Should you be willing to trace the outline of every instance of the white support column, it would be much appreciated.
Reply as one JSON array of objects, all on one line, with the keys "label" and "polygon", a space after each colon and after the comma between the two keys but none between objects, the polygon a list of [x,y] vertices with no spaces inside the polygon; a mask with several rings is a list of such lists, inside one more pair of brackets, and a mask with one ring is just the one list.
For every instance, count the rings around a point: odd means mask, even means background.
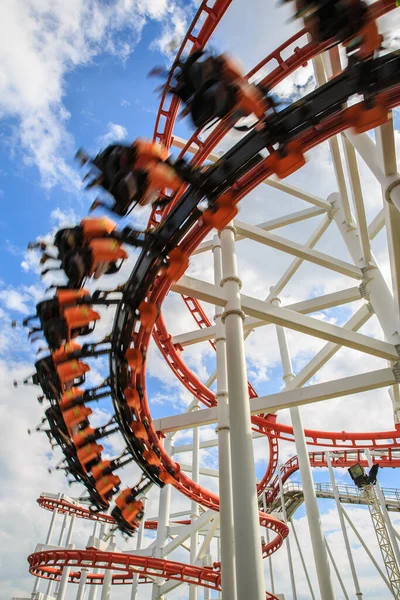
[{"label": "white support column", "polygon": [[308,571],[303,554],[299,540],[297,534],[293,519],[290,519],[290,523],[293,531],[295,541],[300,557],[304,572],[310,592],[312,599],[313,600],[315,600],[315,597]]},{"label": "white support column", "polygon": [[[160,490],[159,503],[158,524],[157,529],[156,544],[154,552],[155,558],[163,558],[163,548],[167,539],[167,529],[169,524],[169,520],[171,496],[171,485],[167,484]],[[156,579],[152,587],[152,600],[162,600],[163,596],[161,595],[160,586],[161,581]],[[166,451],[170,454],[171,452],[171,441],[167,437],[164,441]]]},{"label": "white support column", "polygon": [[[54,509],[52,513],[51,521],[50,522],[48,531],[45,542],[45,545],[50,545],[51,541],[51,539],[54,529],[56,518],[58,513],[58,509]],[[40,584],[41,578],[37,577],[36,576],[31,596],[32,600],[33,600],[38,592]],[[53,582],[49,582],[47,590],[48,589],[49,589],[50,584]]]},{"label": "white support column", "polygon": [[357,598],[362,599],[362,594],[359,583],[353,558],[351,548],[345,523],[342,510],[341,509],[339,494],[335,479],[334,472],[332,465],[331,457],[329,452],[325,452],[325,454],[329,470],[332,487],[337,508],[341,527],[345,544],[347,555],[354,584],[356,594]]},{"label": "white support column", "polygon": [[46,545],[50,545],[51,541],[51,538],[54,530],[55,522],[58,513],[58,509],[54,509],[50,523],[49,528],[46,539],[45,543]]},{"label": "white support column", "polygon": [[[59,588],[57,596],[57,600],[65,600],[68,582],[71,567],[64,567],[62,573],[62,575],[60,581]],[[74,549],[75,545],[73,544],[69,544],[71,545],[67,546],[70,549]]]},{"label": "white support column", "polygon": [[[64,515],[64,517],[62,522],[58,541],[57,546],[61,547],[63,546],[63,542],[64,534],[66,529],[67,521],[69,516],[67,512]],[[46,595],[50,596],[52,594],[52,590],[54,582],[54,581],[50,580],[48,583],[47,589],[46,591]],[[55,592],[55,596],[57,596],[60,585],[60,581],[56,583]],[[67,540],[64,546],[68,546],[69,541]]]},{"label": "white support column", "polygon": [[[140,523],[137,539],[136,550],[140,550],[142,546],[144,533],[145,515]],[[139,584],[139,574],[134,574],[133,579],[131,593],[131,600],[137,600],[137,596]],[[147,496],[142,497],[143,509],[144,515],[146,510]]]},{"label": "white support column", "polygon": [[[274,575],[273,570],[272,555],[269,555],[268,559],[270,579],[271,591],[273,595],[275,592]],[[264,489],[263,496],[263,507],[264,513],[267,513],[266,496],[266,492]],[[269,528],[266,527],[265,530],[267,543],[271,542],[270,541],[270,535]],[[270,459],[271,461],[271,456]]]},{"label": "white support column", "polygon": [[81,572],[81,577],[80,577],[76,600],[84,600],[85,594],[87,588],[86,585],[87,577],[89,572],[89,568],[82,567]]},{"label": "white support column", "polygon": [[[395,309],[395,305],[393,295],[389,288],[387,283],[372,253],[370,265],[366,265],[361,258],[362,254],[357,227],[345,224],[343,209],[341,205],[341,200],[339,194],[332,194],[329,198],[333,208],[334,214],[334,219],[338,226],[350,254],[355,264],[363,268],[364,278],[362,285],[362,289],[363,293],[370,303],[374,310],[382,328],[386,340],[395,345],[400,345],[400,324]],[[400,400],[398,395],[394,391],[391,395],[395,422],[400,422]]]},{"label": "white support column", "polygon": [[[215,316],[216,336],[215,340],[216,350],[216,360],[217,382],[216,399],[218,403],[218,426],[216,431],[218,435],[219,485],[220,507],[221,565],[221,576],[222,597],[229,598],[236,600],[236,580],[233,511],[231,460],[228,390],[226,356],[226,348],[225,327],[221,319],[222,311],[219,306],[215,306]],[[213,241],[214,275],[215,285],[220,285],[223,278],[221,245],[219,236],[214,236]]]},{"label": "white support column", "polygon": [[[71,541],[73,531],[76,518],[76,514],[72,514],[70,518],[70,524],[67,535],[65,543],[65,546],[68,547]],[[64,538],[64,533],[68,520],[68,512],[67,514],[66,512],[65,517],[63,522],[58,545],[62,547],[63,536]],[[55,590],[55,594],[57,598],[57,596],[60,584],[61,583],[57,583]]]},{"label": "white support column", "polygon": [[[295,581],[291,549],[290,539],[290,535],[288,535],[285,540],[285,543],[287,551],[289,570],[292,592],[293,600],[297,600],[297,593]],[[283,519],[287,525],[287,516],[283,488],[281,470],[283,465],[278,465],[278,476],[281,505]]]},{"label": "white support column", "polygon": [[[91,585],[89,591],[88,600],[96,600],[97,598],[98,585]],[[98,524],[96,521],[94,524],[93,533],[93,537],[96,537],[97,532]],[[104,527],[103,523],[100,527],[100,529],[99,538],[102,539],[104,534]],[[93,574],[97,574],[99,571],[99,569],[93,569]]]},{"label": "white support column", "polygon": [[[195,483],[199,483],[199,428],[195,427],[192,431],[193,432],[192,453],[192,479]],[[191,537],[190,544],[190,563],[194,564],[197,556],[199,540],[198,530],[194,530]],[[191,519],[192,523],[199,517],[199,504],[195,501],[191,501]],[[198,587],[194,585],[189,585],[189,600],[198,600]],[[194,411],[199,410],[199,406],[197,404],[193,409]]]},{"label": "white support column", "polygon": [[345,598],[345,600],[349,600],[349,598],[345,587],[339,571],[338,569],[332,553],[326,538],[324,538],[325,544],[328,554],[333,566],[335,572],[342,590]]},{"label": "white support column", "polygon": [[[101,600],[110,600],[111,596],[112,579],[113,573],[112,569],[108,569],[104,571],[104,576],[102,588]],[[114,542],[114,537],[112,534],[109,545],[106,552],[113,552],[117,546]]]},{"label": "white support column", "polygon": [[225,310],[221,318],[225,323],[227,359],[228,386],[230,413],[232,472],[233,504],[236,562],[236,579],[237,595],[240,600],[247,598],[254,600],[264,600],[265,595],[260,532],[253,446],[244,345],[243,328],[244,313],[241,309],[240,296],[240,282],[237,271],[234,228],[229,226],[221,232],[221,239],[223,270],[223,286],[227,299]]},{"label": "white support column", "polygon": [[[302,484],[307,517],[310,532],[313,551],[321,596],[325,600],[333,600],[335,596],[332,583],[328,556],[323,535],[319,511],[311,469],[304,431],[299,407],[291,407],[290,411]],[[294,377],[285,330],[283,327],[278,326],[276,327],[283,371],[283,377],[285,384],[290,384]],[[280,304],[279,298],[272,299],[272,304]]]},{"label": "white support column", "polygon": [[[169,525],[169,520],[171,496],[171,486],[167,483],[160,491],[158,521],[156,541],[155,554],[155,558],[162,558],[163,554],[162,550],[167,538],[167,529]],[[171,445],[170,441],[167,437],[164,441],[166,451],[170,454],[171,450]]]},{"label": "white support column", "polygon": [[[377,495],[380,505],[383,517],[387,527],[390,539],[393,549],[398,567],[400,567],[400,552],[393,525],[390,518],[386,505],[385,498],[380,487],[379,482],[377,482],[375,486],[376,491]],[[364,452],[368,462],[369,468],[371,468],[373,464],[372,458],[369,449],[365,449]]]}]

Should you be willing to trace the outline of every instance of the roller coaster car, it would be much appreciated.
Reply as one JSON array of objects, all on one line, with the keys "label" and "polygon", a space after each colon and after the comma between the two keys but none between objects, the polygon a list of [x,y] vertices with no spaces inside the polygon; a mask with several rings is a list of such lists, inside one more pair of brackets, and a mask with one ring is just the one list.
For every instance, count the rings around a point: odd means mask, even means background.
[{"label": "roller coaster car", "polygon": [[[43,331],[43,334],[49,346],[50,350],[56,350],[65,342],[76,337],[88,335],[94,330],[96,321],[100,319],[100,315],[92,309],[88,302],[91,298],[90,293],[86,290],[73,290],[57,289],[55,298],[43,301],[37,305],[37,311],[36,315],[24,320],[24,325],[27,325],[30,320],[37,317],[40,321],[41,328],[32,328],[28,336],[31,337],[35,332]],[[76,305],[77,300],[84,300],[86,304]]]},{"label": "roller coaster car", "polygon": [[178,96],[186,106],[182,114],[185,115],[190,113],[194,124],[196,128],[203,128],[217,119],[221,119],[229,115],[235,120],[253,114],[259,119],[263,119],[270,106],[264,90],[248,82],[231,59],[224,55],[216,56],[207,56],[201,49],[191,54],[185,62],[177,63],[180,68],[168,92]]},{"label": "roller coaster car", "polygon": [[[105,274],[114,274],[118,272],[128,255],[122,247],[122,243],[111,235],[117,226],[114,222],[105,218],[98,219],[84,218],[78,227],[60,230],[55,236],[54,245],[58,250],[58,259],[61,264],[59,268],[63,269],[69,281],[68,288],[80,288],[86,278],[93,277],[97,279]],[[42,264],[53,257],[45,253],[41,261]],[[54,269],[47,269],[41,273],[43,275]]]},{"label": "roller coaster car", "polygon": [[[101,186],[105,190],[114,198],[114,203],[111,207],[98,200],[93,203],[91,209],[102,206],[120,216],[126,216],[137,204],[144,205],[153,204],[161,206],[169,202],[171,198],[164,198],[160,195],[163,189],[168,189],[175,191],[182,185],[183,181],[171,163],[167,162],[168,153],[165,147],[161,144],[145,140],[137,139],[131,146],[117,145],[111,145],[90,161],[100,173],[94,177],[87,187]],[[89,161],[86,157],[81,162]]]},{"label": "roller coaster car", "polygon": [[137,498],[139,491],[135,488],[128,488],[119,494],[115,501],[115,506],[111,513],[118,525],[118,527],[121,531],[129,536],[132,536],[138,528],[144,515],[144,506],[142,501]]},{"label": "roller coaster car", "polygon": [[348,53],[355,52],[358,58],[363,59],[372,57],[375,51],[381,47],[382,37],[378,32],[377,26],[366,3],[362,0],[296,0],[296,17],[302,17],[314,41],[318,43],[334,38],[346,47]]}]

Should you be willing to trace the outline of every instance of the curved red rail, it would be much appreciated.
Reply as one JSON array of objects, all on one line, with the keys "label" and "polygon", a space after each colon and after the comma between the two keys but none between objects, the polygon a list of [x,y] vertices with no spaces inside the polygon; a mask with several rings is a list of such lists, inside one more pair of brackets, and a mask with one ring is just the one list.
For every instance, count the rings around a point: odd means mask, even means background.
[{"label": "curved red rail", "polygon": [[[42,496],[36,500],[40,507],[50,511],[57,509],[58,512],[62,514],[68,513],[70,515],[74,515],[78,518],[83,518],[81,519],[111,524],[115,524],[116,522],[113,516],[102,513],[96,513],[91,511],[85,507],[73,504],[63,499],[59,500],[43,496]],[[144,528],[151,530],[156,530],[158,525],[157,521],[145,521]],[[169,521],[174,524],[185,525],[191,524],[191,520]]]},{"label": "curved red rail", "polygon": [[[106,570],[113,570],[112,583],[118,585],[131,583],[134,575],[138,574],[141,579],[148,577],[158,577],[209,588],[217,591],[221,590],[221,574],[218,568],[192,566],[177,562],[114,552],[103,552],[92,549],[84,550],[66,550],[44,551],[31,554],[28,558],[30,573],[38,577],[53,580],[60,580],[63,567],[80,568],[90,568]],[[87,577],[87,584],[102,584],[104,577],[103,573],[89,573]],[[81,571],[70,571],[69,582],[78,583],[81,575]],[[279,600],[276,596],[266,591],[266,600]]]}]

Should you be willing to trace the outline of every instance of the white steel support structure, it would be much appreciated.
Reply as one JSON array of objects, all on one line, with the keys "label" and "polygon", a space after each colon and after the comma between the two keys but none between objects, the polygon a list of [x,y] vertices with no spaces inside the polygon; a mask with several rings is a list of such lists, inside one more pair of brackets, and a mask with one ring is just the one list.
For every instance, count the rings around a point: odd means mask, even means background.
[{"label": "white steel support structure", "polygon": [[[285,541],[288,559],[289,572],[292,592],[293,600],[297,600],[297,594],[296,585],[293,566],[292,554],[291,549],[290,536],[288,536]],[[278,470],[279,492],[281,504],[281,508],[284,521],[287,523],[287,517],[286,510],[284,493],[283,488],[281,471],[282,469],[282,465],[279,465]]]},{"label": "white steel support structure", "polygon": [[[199,445],[200,441],[199,434],[199,428],[195,428],[193,431],[192,454],[192,479],[195,483],[199,483],[199,451],[200,453]],[[197,556],[199,541],[199,536],[197,528],[192,534],[190,544],[190,560],[191,564],[194,564]],[[191,511],[190,515],[192,523],[199,517],[199,506],[197,502],[193,501],[191,503]],[[189,586],[189,600],[198,600],[198,588],[194,585]],[[194,411],[199,410],[199,406],[195,405],[193,408]]]},{"label": "white steel support structure", "polygon": [[[138,533],[137,538],[136,549],[139,550],[142,548],[145,522],[144,517],[140,524]],[[139,583],[139,577],[136,573],[133,578],[131,593],[131,597],[130,600],[137,600],[138,591]],[[142,499],[143,505],[143,509],[145,515],[146,511],[147,497],[145,495]]]},{"label": "white steel support structure", "polygon": [[349,563],[354,585],[356,597],[360,600],[363,596],[360,587],[354,562],[344,518],[341,508],[339,494],[335,479],[330,453],[326,452],[325,454],[328,466],[331,482],[339,517],[340,524],[345,544],[346,551]]},{"label": "white steel support structure", "polygon": [[[218,425],[217,429],[218,439],[219,479],[220,513],[220,534],[221,556],[222,586],[222,597],[229,598],[236,600],[237,596],[236,589],[236,579],[233,514],[232,482],[231,463],[230,432],[227,371],[225,327],[221,319],[222,311],[219,306],[215,306],[215,320],[216,334],[215,343],[216,347],[217,385],[216,397],[218,404]],[[214,271],[214,279],[215,285],[220,285],[223,278],[221,245],[219,236],[214,236],[213,241]]]},{"label": "white steel support structure", "polygon": [[[381,489],[378,480],[375,486],[377,499],[380,506],[381,511],[384,522],[385,522],[392,549],[392,553],[394,554],[394,558],[396,565],[397,571],[400,579],[400,552],[394,529],[394,528],[387,510],[385,499]],[[370,468],[372,467],[373,463],[371,454],[368,448],[364,452],[366,457]]]},{"label": "white steel support structure", "polygon": [[242,310],[239,296],[241,283],[237,271],[235,243],[235,231],[232,225],[221,231],[223,274],[222,286],[227,296],[225,310],[221,318],[225,324],[230,424],[231,437],[232,483],[236,562],[236,583],[238,600],[249,598],[253,600],[263,600],[265,595],[257,496],[254,458],[244,345],[243,326],[244,314]]},{"label": "white steel support structure", "polygon": [[[270,579],[271,589],[272,593],[275,593],[275,588],[274,575],[272,558],[271,554],[268,558]],[[264,513],[267,513],[266,496],[266,492],[264,489],[263,496],[263,507]],[[267,543],[271,542],[270,541],[270,533],[268,528],[265,529]]]},{"label": "white steel support structure", "polygon": [[[57,600],[65,600],[66,596],[68,582],[71,569],[71,567],[64,567],[62,571],[61,580],[60,578],[60,583],[57,595]],[[74,549],[76,545],[72,544],[68,544],[66,548]]]},{"label": "white steel support structure", "polygon": [[[111,596],[112,578],[114,572],[110,569],[106,570],[105,569],[103,583],[102,587],[101,600],[110,600]],[[110,542],[107,549],[108,552],[113,552],[116,547],[113,534],[110,538]]]},{"label": "white steel support structure", "polygon": [[[294,434],[296,448],[301,477],[308,523],[321,596],[325,600],[334,600],[335,596],[331,579],[328,554],[326,550],[318,506],[303,426],[299,407],[295,406],[290,408],[290,413]],[[284,328],[277,326],[276,328],[281,359],[283,370],[283,377],[285,384],[289,386],[294,379],[290,355],[285,330]],[[280,304],[279,298],[274,298],[272,302],[275,304]]]}]

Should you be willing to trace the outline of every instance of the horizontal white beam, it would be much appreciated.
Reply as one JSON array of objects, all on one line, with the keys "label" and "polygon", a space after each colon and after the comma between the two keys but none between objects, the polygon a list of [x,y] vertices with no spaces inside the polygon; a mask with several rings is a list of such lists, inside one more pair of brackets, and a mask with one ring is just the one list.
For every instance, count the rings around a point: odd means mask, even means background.
[{"label": "horizontal white beam", "polygon": [[[188,452],[192,452],[193,448],[192,444],[188,444],[186,445],[181,445],[173,446],[172,451],[172,455]],[[200,449],[205,448],[209,448],[218,446],[218,438],[213,439],[200,442]],[[256,432],[252,432],[253,439],[265,438],[264,434]]]},{"label": "horizontal white beam", "polygon": [[361,280],[363,276],[361,269],[353,264],[337,259],[319,251],[305,246],[296,242],[291,241],[272,233],[264,231],[255,226],[244,223],[237,220],[235,226],[239,234],[244,235],[248,238],[260,243],[313,263],[350,277]]},{"label": "horizontal white beam", "polygon": [[[321,311],[348,303],[356,301],[361,299],[360,289],[357,287],[346,288],[346,289],[302,301],[285,306],[285,308],[304,314],[308,314]],[[173,343],[185,346],[209,340],[215,337],[215,326],[212,326],[190,331],[173,337]],[[244,322],[244,330],[252,330],[258,327],[264,326],[270,324],[266,321],[257,319],[251,317],[247,317]]]},{"label": "horizontal white beam", "polygon": [[[391,367],[370,372],[295,389],[256,398],[250,400],[251,414],[274,412],[294,406],[313,403],[363,392],[389,386],[397,382]],[[196,411],[153,420],[156,430],[161,430],[165,433],[208,425],[217,421],[217,407],[213,407]]]},{"label": "horizontal white beam", "polygon": [[[200,475],[202,475],[219,478],[219,472],[216,470],[200,467],[199,470]],[[192,465],[188,465],[180,464],[181,471],[182,470],[186,472],[192,472]]]},{"label": "horizontal white beam", "polygon": [[[269,231],[290,225],[325,213],[327,211],[323,208],[314,207],[299,211],[256,225],[256,227],[265,231]],[[199,254],[213,249],[213,239],[201,243],[192,254],[193,255]],[[246,236],[237,233],[235,240],[237,242],[246,238]],[[234,221],[234,226],[236,226],[237,221]]]},{"label": "horizontal white beam", "polygon": [[[344,329],[339,326],[284,308],[266,303],[260,300],[245,295],[241,295],[242,308],[245,313],[260,320],[267,321],[280,326],[335,343],[381,358],[397,362],[399,356],[394,345],[365,335]],[[223,307],[226,303],[223,289],[184,275],[174,286],[174,291]]]}]

